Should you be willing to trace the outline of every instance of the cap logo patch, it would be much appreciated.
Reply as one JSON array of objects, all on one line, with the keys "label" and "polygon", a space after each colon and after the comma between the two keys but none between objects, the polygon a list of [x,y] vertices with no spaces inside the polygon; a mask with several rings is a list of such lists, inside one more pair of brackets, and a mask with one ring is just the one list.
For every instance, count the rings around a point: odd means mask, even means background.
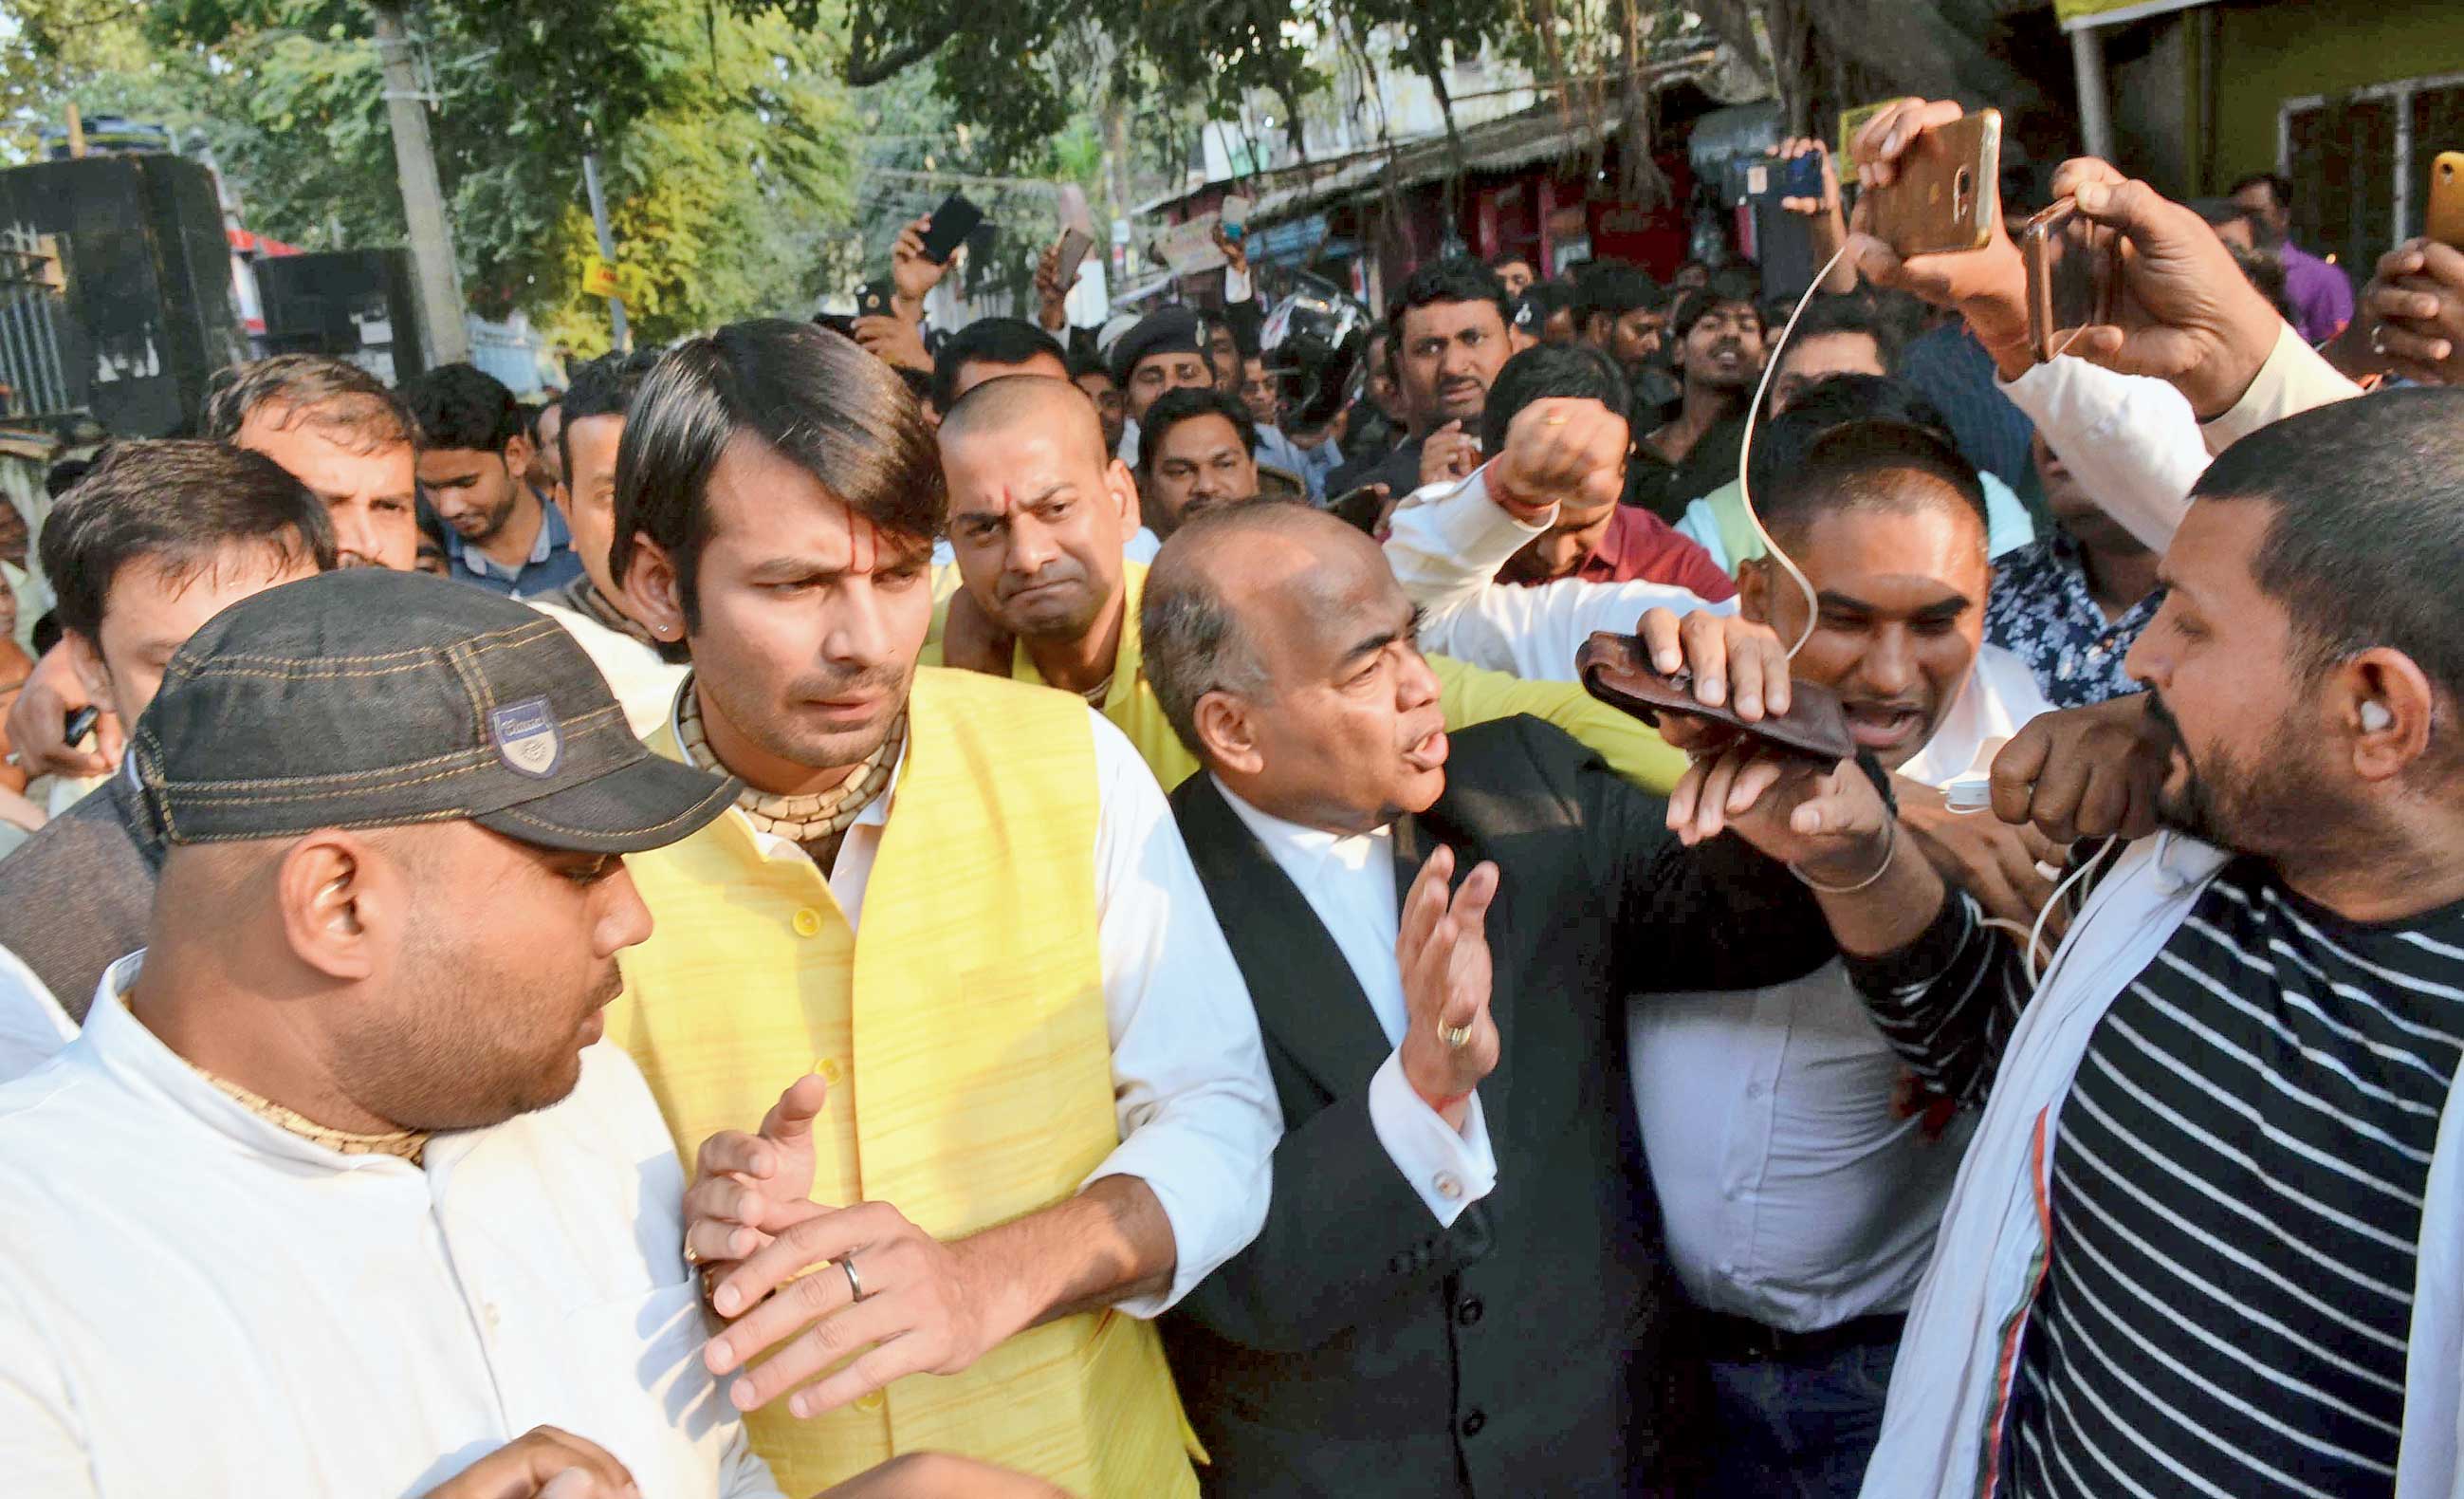
[{"label": "cap logo patch", "polygon": [[559,729],[546,698],[537,697],[493,711],[488,719],[500,760],[511,769],[529,778],[551,777],[561,763],[562,744]]}]

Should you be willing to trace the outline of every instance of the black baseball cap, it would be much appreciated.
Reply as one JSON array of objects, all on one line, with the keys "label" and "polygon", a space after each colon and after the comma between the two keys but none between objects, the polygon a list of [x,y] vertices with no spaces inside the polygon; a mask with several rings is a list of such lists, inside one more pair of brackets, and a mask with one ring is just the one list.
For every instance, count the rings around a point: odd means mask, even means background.
[{"label": "black baseball cap", "polygon": [[151,830],[170,845],[282,837],[327,827],[365,828],[468,820],[535,847],[592,852],[631,853],[674,844],[723,813],[738,784],[656,756],[634,735],[602,673],[565,629],[547,615],[468,584],[385,569],[344,569],[278,586],[237,603],[207,623],[170,660],[160,690],[135,728],[128,750]]}]

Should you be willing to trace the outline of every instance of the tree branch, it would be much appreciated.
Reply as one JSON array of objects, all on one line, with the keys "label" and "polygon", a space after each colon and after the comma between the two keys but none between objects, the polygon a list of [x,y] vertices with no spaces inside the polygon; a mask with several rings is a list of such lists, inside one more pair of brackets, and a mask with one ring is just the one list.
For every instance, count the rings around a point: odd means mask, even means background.
[{"label": "tree branch", "polygon": [[844,79],[850,87],[865,87],[882,82],[929,57],[957,33],[957,24],[956,18],[944,18],[930,31],[908,41],[878,56],[869,55],[860,42],[850,47],[844,73]]}]

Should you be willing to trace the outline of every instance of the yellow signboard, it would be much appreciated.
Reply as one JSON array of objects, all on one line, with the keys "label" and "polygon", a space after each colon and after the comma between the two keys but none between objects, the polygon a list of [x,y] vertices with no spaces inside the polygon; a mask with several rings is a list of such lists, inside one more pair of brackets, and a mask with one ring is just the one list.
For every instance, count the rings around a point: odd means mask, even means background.
[{"label": "yellow signboard", "polygon": [[2190,8],[2207,0],[2054,0],[2057,18],[2064,31],[2115,25]]},{"label": "yellow signboard", "polygon": [[1844,185],[1857,182],[1859,175],[1851,150],[1851,143],[1865,123],[1895,99],[1886,99],[1844,110],[1840,113],[1838,141],[1835,156],[1835,165],[1839,182]]},{"label": "yellow signboard", "polygon": [[586,295],[605,298],[617,297],[619,293],[615,267],[609,262],[594,257],[584,271],[581,289]]}]

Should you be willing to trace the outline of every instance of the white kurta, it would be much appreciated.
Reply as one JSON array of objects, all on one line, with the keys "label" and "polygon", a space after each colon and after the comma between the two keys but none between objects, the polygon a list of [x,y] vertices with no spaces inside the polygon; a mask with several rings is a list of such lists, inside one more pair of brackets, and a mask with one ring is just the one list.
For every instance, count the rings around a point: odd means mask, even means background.
[{"label": "white kurta", "polygon": [[159,1499],[165,1495],[420,1495],[533,1426],[550,1423],[603,1445],[627,1466],[644,1492],[667,1499],[755,1499],[779,1492],[700,1359],[709,1330],[681,1246],[684,1173],[647,1087],[620,1048],[589,1047],[575,1092],[545,1111],[429,1141],[423,1167],[387,1156],[343,1156],[278,1128],[232,1101],[140,1025],[121,1001],[142,954],[113,967],[77,1041],[0,1093],[0,1470],[9,1492],[52,1499]]}]

